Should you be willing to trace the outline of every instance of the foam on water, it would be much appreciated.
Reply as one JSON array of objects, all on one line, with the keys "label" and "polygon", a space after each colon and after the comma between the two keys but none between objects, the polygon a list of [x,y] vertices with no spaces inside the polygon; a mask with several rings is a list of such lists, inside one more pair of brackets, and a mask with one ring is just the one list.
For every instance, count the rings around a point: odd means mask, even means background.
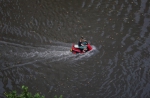
[{"label": "foam on water", "polygon": [[[62,61],[67,62],[65,61],[70,62],[72,62],[86,58],[88,58],[90,57],[97,52],[97,50],[95,46],[91,46],[93,47],[93,50],[88,52],[84,54],[73,54],[70,52],[71,44],[69,43],[62,43],[62,42],[58,44],[58,43],[54,45],[49,45],[33,47],[31,46],[25,46],[17,44],[5,42],[0,42],[3,44],[8,44],[6,45],[10,44],[9,45],[8,47],[6,46],[5,48],[9,48],[3,51],[5,56],[6,55],[7,55],[6,58],[9,54],[9,56],[8,60],[10,60],[10,62],[13,56],[14,57],[19,60],[22,61],[22,62],[18,64],[14,63],[12,67],[12,65],[10,65],[6,67],[2,68],[4,70],[16,67],[23,66],[36,63],[37,62],[43,62],[47,61],[49,62]],[[11,47],[12,50],[14,48],[15,51],[11,51],[10,53],[9,47]],[[12,61],[13,62],[15,62],[16,61]]]}]

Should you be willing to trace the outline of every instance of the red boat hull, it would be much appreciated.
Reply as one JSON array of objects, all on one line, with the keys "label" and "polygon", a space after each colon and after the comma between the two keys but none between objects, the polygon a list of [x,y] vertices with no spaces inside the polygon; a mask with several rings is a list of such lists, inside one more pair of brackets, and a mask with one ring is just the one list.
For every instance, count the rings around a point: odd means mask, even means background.
[{"label": "red boat hull", "polygon": [[[70,51],[74,54],[81,53],[86,53],[84,52],[78,48],[74,47],[74,44],[73,44]],[[89,43],[87,46],[87,51],[85,52],[92,50],[92,47]]]}]

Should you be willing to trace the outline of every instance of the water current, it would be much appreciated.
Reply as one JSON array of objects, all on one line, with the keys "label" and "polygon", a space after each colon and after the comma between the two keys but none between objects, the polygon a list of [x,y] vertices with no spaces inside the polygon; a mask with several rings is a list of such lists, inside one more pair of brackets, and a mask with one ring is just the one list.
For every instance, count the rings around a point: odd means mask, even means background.
[{"label": "water current", "polygon": [[[20,92],[21,86],[25,85],[29,87],[29,91],[33,93],[33,94],[38,92],[48,98],[52,98],[56,95],[63,95],[64,98],[150,98],[150,0],[29,0],[0,0],[0,98],[5,98],[4,93],[13,90]],[[73,54],[69,51],[73,43],[77,43],[82,35],[84,36],[92,46],[93,50],[84,54]]]}]

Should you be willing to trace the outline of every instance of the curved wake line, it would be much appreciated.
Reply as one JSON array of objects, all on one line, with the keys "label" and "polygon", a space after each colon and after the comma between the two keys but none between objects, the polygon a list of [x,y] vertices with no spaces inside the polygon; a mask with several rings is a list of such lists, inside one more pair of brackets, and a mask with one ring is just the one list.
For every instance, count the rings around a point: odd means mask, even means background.
[{"label": "curved wake line", "polygon": [[[35,57],[33,61],[30,61],[26,63],[19,64],[11,66],[5,68],[1,68],[2,71],[4,71],[4,70],[8,70],[8,69],[15,68],[15,67],[22,67],[22,66],[29,65],[29,64],[34,64],[38,62],[44,62],[48,60],[48,62],[55,62],[55,61],[66,60],[67,58],[71,57],[70,55],[67,55],[67,54],[64,55],[64,54],[58,55],[57,59],[52,57],[48,57],[48,56],[47,57],[40,56],[40,58],[38,58],[35,60]],[[66,57],[65,55],[67,55]],[[58,57],[60,57],[59,59]],[[69,52],[70,53],[70,52]],[[64,56],[65,56],[65,57]],[[31,59],[31,58],[30,59]]]},{"label": "curved wake line", "polygon": [[[95,46],[92,45],[93,49],[90,51],[84,54],[72,54],[70,51],[71,45],[69,46],[51,46],[50,45],[45,47],[48,47],[48,50],[47,48],[39,47],[28,47],[27,46],[28,50],[27,52],[26,49],[23,49],[23,51],[18,51],[16,52],[18,53],[14,52],[15,53],[10,55],[13,57],[13,55],[17,57],[19,57],[19,59],[22,59],[20,60],[26,63],[10,65],[9,67],[1,68],[1,70],[6,70],[17,67],[22,67],[26,65],[34,64],[38,62],[49,62],[47,63],[58,61],[64,61],[71,62],[79,60],[86,58],[88,58],[97,53],[98,51]],[[25,46],[21,45],[15,44],[13,45],[21,46],[22,49]],[[1,41],[0,41],[1,43],[3,42]],[[3,43],[5,43],[4,41]],[[67,45],[69,45],[68,43]]]},{"label": "curved wake line", "polygon": [[11,45],[23,48],[24,47],[30,48],[34,48],[35,47],[29,46],[25,46],[20,44],[12,43],[4,41],[0,41],[0,43],[7,45]]}]

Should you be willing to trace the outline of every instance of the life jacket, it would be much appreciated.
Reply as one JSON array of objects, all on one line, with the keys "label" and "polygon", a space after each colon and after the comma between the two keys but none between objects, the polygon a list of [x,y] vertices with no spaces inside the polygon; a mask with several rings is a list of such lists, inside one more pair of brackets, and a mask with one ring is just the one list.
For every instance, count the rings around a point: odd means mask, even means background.
[{"label": "life jacket", "polygon": [[89,42],[85,41],[81,43],[84,45],[87,45],[88,43]]}]

